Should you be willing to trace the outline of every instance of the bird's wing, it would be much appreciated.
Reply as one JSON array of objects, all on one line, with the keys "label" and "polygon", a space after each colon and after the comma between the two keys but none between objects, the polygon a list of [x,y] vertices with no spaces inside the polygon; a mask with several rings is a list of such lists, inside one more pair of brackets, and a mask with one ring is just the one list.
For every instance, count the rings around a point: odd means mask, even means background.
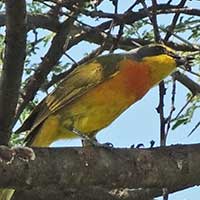
[{"label": "bird's wing", "polygon": [[31,114],[25,121],[23,124],[16,132],[21,132],[26,130],[30,130],[32,131],[40,125],[48,116],[62,108],[78,98],[84,94],[89,90],[95,87],[99,84],[108,79],[116,75],[119,71],[119,61],[125,58],[123,54],[108,54],[110,55],[103,56],[96,58],[89,62],[78,67],[63,80],[53,92],[49,95],[35,108]]}]

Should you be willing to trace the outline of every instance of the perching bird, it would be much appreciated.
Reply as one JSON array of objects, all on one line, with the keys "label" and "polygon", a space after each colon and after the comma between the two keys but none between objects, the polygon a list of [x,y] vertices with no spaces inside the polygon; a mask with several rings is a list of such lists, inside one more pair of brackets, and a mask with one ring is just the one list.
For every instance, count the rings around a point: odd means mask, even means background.
[{"label": "perching bird", "polygon": [[[124,111],[130,106],[143,97],[153,86],[161,81],[180,65],[187,61],[186,59],[177,55],[175,51],[163,45],[157,44],[151,44],[125,53],[115,54],[110,54],[98,57],[84,64],[79,66],[64,79],[53,92],[49,95],[35,108],[31,114],[25,121],[21,128],[16,132],[29,131],[26,139],[27,145],[44,147],[59,139],[70,138],[74,138],[81,134],[83,138],[85,135],[90,138],[94,136],[97,132],[110,124]],[[9,200],[15,191],[11,189],[0,189],[0,200]]]},{"label": "perching bird", "polygon": [[19,132],[30,130],[26,140],[28,145],[35,146],[48,146],[53,142],[59,139],[76,138],[79,134],[83,136],[93,137],[96,133],[110,124],[124,111],[130,106],[144,96],[148,91],[151,88],[175,70],[178,65],[183,64],[184,59],[174,53],[175,51],[163,45],[157,44],[153,44],[138,48],[128,52],[116,54],[110,54],[98,57],[84,64],[79,66],[62,81],[54,91],[41,102],[27,119],[18,131]]}]

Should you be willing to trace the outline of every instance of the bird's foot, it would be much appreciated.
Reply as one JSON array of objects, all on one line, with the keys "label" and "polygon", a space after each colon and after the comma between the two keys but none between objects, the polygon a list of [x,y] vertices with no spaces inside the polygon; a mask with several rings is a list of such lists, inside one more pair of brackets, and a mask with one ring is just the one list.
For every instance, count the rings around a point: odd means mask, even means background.
[{"label": "bird's foot", "polygon": [[74,127],[71,131],[78,136],[82,138],[82,143],[84,147],[87,146],[101,147],[104,148],[109,149],[113,148],[113,144],[109,143],[104,143],[102,144],[97,141],[95,137],[90,137],[86,134],[83,133],[75,128]]},{"label": "bird's foot", "polygon": [[90,138],[88,139],[90,140],[86,139],[82,139],[82,143],[84,147],[89,146],[98,147],[108,149],[112,149],[113,148],[113,144],[108,142],[106,143],[100,143],[95,139],[97,138],[94,137]]}]

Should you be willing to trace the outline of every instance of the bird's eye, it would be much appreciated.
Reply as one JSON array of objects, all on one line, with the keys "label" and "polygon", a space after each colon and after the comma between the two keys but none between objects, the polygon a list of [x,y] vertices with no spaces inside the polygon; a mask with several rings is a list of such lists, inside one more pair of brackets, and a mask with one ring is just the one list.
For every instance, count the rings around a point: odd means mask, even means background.
[{"label": "bird's eye", "polygon": [[181,56],[176,55],[174,52],[170,51],[166,51],[166,54],[174,58],[179,58]]}]

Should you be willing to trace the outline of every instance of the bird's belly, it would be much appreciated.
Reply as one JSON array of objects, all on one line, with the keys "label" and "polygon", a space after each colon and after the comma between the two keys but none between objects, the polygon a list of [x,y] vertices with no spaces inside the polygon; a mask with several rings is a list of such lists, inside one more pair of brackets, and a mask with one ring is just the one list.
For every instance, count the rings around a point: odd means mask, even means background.
[{"label": "bird's belly", "polygon": [[[122,70],[119,74],[91,89],[86,93],[79,97],[73,102],[71,102],[47,118],[41,128],[40,133],[38,137],[38,141],[44,139],[42,138],[49,137],[48,142],[66,138],[71,138],[78,137],[70,131],[73,127],[85,134],[89,135],[93,135],[100,130],[107,126],[113,121],[124,111],[131,105],[141,98],[150,89],[151,85],[148,76],[149,78],[148,70],[143,66],[136,68],[134,65],[133,68],[130,64],[126,66],[130,68],[130,70],[124,72]],[[49,126],[50,122],[52,122],[52,127]],[[131,70],[136,70],[132,73]],[[55,122],[56,126],[53,126]]]},{"label": "bird's belly", "polygon": [[[85,134],[93,134],[98,131],[107,126],[113,121],[125,110],[138,99],[134,93],[126,92],[123,88],[117,87],[113,87],[107,83],[96,88],[90,91],[86,94],[81,97],[77,102],[75,102],[69,106],[67,106],[60,111],[60,116],[63,116],[63,119],[61,119],[62,124],[61,128],[63,133],[69,127],[73,127]],[[68,137],[72,137],[75,135],[68,132]]]},{"label": "bird's belly", "polygon": [[109,125],[113,121],[126,109],[127,105],[123,102],[110,100],[105,98],[105,102],[99,99],[91,99],[83,98],[81,102],[74,103],[72,106],[64,108],[54,115],[49,116],[42,126],[33,143],[32,146],[49,146],[53,142],[60,139],[72,139],[78,136],[69,130],[73,129],[71,128],[75,128],[83,134],[87,134],[89,136],[93,136],[95,133]]},{"label": "bird's belly", "polygon": [[77,105],[73,108],[71,113],[73,113],[73,118],[71,118],[73,126],[74,127],[82,132],[86,134],[89,134],[97,131],[107,126],[113,121],[127,108],[127,104],[123,103],[125,102],[114,101],[107,99],[106,102],[99,102],[98,100],[90,102],[87,102],[88,104]]}]

